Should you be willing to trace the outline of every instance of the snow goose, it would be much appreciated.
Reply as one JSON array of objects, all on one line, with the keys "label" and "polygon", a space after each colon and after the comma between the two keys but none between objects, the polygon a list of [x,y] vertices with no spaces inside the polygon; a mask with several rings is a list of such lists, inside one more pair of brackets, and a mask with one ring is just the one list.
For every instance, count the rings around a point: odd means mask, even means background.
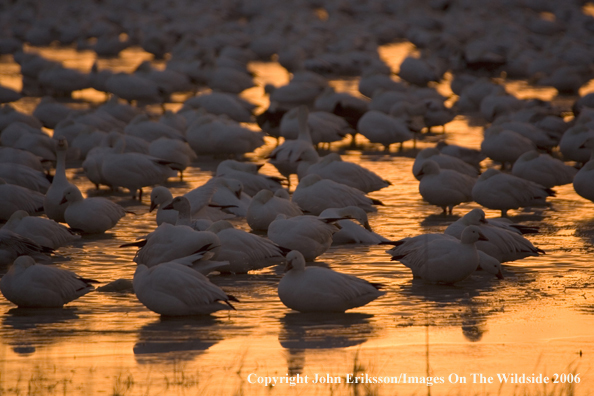
[{"label": "snow goose", "polygon": [[[303,213],[297,204],[293,202],[288,198],[287,199],[277,196],[271,190],[261,190],[253,197],[247,210],[246,219],[248,224],[252,230],[259,231],[267,231],[270,223],[274,221],[278,214],[283,214],[289,217],[301,216]],[[285,190],[276,190],[279,191],[287,191]]]},{"label": "snow goose", "polygon": [[19,256],[9,270],[0,281],[0,290],[6,299],[20,307],[51,308],[60,308],[64,305],[88,293],[95,288],[89,283],[97,281],[82,278],[70,271],[42,264],[37,264],[31,256]]},{"label": "snow goose", "polygon": [[481,205],[490,209],[501,210],[502,217],[507,216],[507,211],[511,209],[517,209],[521,207],[540,206],[545,205],[546,198],[555,195],[553,191],[538,184],[515,176],[502,173],[495,169],[491,168],[481,175],[472,189],[472,199]]},{"label": "snow goose", "polygon": [[469,226],[463,232],[460,241],[440,238],[428,242],[424,247],[414,250],[403,256],[393,256],[403,264],[412,270],[413,278],[419,278],[429,283],[440,283],[451,284],[465,279],[473,273],[479,266],[479,255],[476,248],[475,243],[480,240],[487,240],[478,227],[474,226]]},{"label": "snow goose", "polygon": [[488,157],[478,150],[471,149],[469,148],[456,145],[448,144],[444,141],[440,141],[435,147],[443,154],[449,155],[460,159],[476,168],[480,168],[480,163]]},{"label": "snow goose", "polygon": [[486,241],[478,241],[475,246],[480,250],[502,262],[512,261],[524,258],[530,256],[537,256],[545,253],[540,249],[536,248],[531,242],[516,232],[497,226],[496,223],[491,224],[486,220],[484,210],[477,208],[469,212],[461,218],[447,227],[445,234],[451,235],[459,239],[466,227],[472,225],[478,227],[488,240]]},{"label": "snow goose", "polygon": [[137,251],[134,261],[138,264],[143,264],[149,267],[162,263],[199,253],[209,251],[214,253],[213,259],[220,249],[220,241],[215,233],[204,231],[197,231],[187,226],[182,225],[178,226],[167,223],[163,223],[150,233],[143,239],[138,242],[129,243],[121,246],[122,247],[136,246],[141,248]]},{"label": "snow goose", "polygon": [[[505,121],[506,117],[502,117],[495,120],[495,125],[505,130],[513,131],[530,140],[539,148],[545,150],[550,150],[559,144],[560,136],[556,137],[544,130],[528,122],[510,121]],[[502,119],[502,123],[498,121]]]},{"label": "snow goose", "polygon": [[319,159],[317,162],[302,161],[298,168],[298,174],[300,178],[304,177],[311,174],[316,174],[320,176],[324,179],[329,179],[334,181],[357,189],[365,193],[377,191],[392,184],[388,181],[383,179],[378,175],[360,165],[343,160],[338,153],[331,153]]},{"label": "snow goose", "polygon": [[48,136],[39,129],[34,128],[21,122],[13,123],[3,130],[0,136],[0,141],[2,145],[28,151],[45,160],[50,161],[55,161],[55,141]]},{"label": "snow goose", "polygon": [[0,85],[0,103],[8,103],[17,101],[21,99],[22,95],[18,92],[10,88]]},{"label": "snow goose", "polygon": [[293,79],[286,85],[277,87],[272,84],[266,84],[264,88],[264,92],[269,95],[270,101],[276,103],[280,108],[289,109],[303,105],[309,106],[313,104],[317,96],[322,92],[325,87],[314,82],[306,81],[296,81]]},{"label": "snow goose", "polygon": [[414,136],[407,126],[404,121],[375,110],[370,110],[363,115],[359,121],[357,127],[357,131],[367,138],[372,143],[378,143],[383,145],[388,152],[390,144],[396,143],[400,143],[400,148],[402,148],[404,142],[413,139]]},{"label": "snow goose", "polygon": [[151,201],[150,202],[149,212],[151,212],[157,208],[157,212],[156,219],[157,225],[161,225],[164,222],[175,225],[178,218],[178,213],[174,210],[170,209],[166,210],[163,208],[171,203],[173,199],[173,197],[169,189],[163,186],[158,186],[152,189],[150,197]]},{"label": "snow goose", "polygon": [[318,159],[319,157],[313,145],[309,129],[307,123],[308,112],[306,106],[301,106],[299,109],[298,119],[299,123],[299,137],[295,140],[287,140],[273,150],[268,157],[271,164],[275,166],[280,173],[289,180],[289,189],[290,187],[290,175],[297,173],[299,162],[304,160],[313,161]]},{"label": "snow goose", "polygon": [[[321,143],[328,143],[340,141],[348,134],[354,132],[344,119],[329,112],[316,111],[309,113],[307,122],[313,144],[318,145]],[[283,115],[280,125],[280,135],[288,140],[293,140],[298,138],[299,132],[299,127],[298,116],[299,108],[294,108]]]},{"label": "snow goose", "polygon": [[231,67],[216,67],[205,71],[206,83],[213,91],[220,91],[233,94],[239,94],[245,90],[255,86],[252,78],[249,74]]},{"label": "snow goose", "polygon": [[7,183],[17,185],[45,194],[50,186],[50,182],[44,173],[33,169],[27,166],[14,163],[0,163],[0,177]]},{"label": "snow goose", "polygon": [[116,73],[109,77],[105,82],[105,87],[107,91],[129,102],[136,101],[141,105],[146,104],[161,103],[163,100],[164,91],[154,82],[140,76],[124,73]]},{"label": "snow goose", "polygon": [[[583,166],[575,176],[573,181],[573,185],[576,193],[584,198],[594,202],[594,151],[592,151],[591,159]],[[584,143],[584,147],[592,149],[594,148],[594,139],[590,139]]]},{"label": "snow goose", "polygon": [[422,167],[423,163],[429,159],[437,163],[440,167],[440,169],[450,169],[472,177],[478,177],[479,172],[476,168],[457,158],[446,154],[442,154],[437,148],[425,148],[418,153],[413,164],[413,169],[412,167],[413,174],[417,180],[422,180],[418,175]]},{"label": "snow goose", "polygon": [[174,128],[159,122],[151,121],[146,114],[140,114],[133,119],[124,129],[124,134],[141,138],[149,142],[152,142],[160,138],[166,137],[165,138],[184,141],[183,133]]},{"label": "snow goose", "polygon": [[424,200],[433,205],[441,207],[444,213],[452,214],[453,207],[461,203],[472,201],[472,189],[475,183],[475,179],[471,177],[450,169],[441,169],[437,163],[429,159],[423,163],[417,175],[421,178],[419,186],[419,191]]},{"label": "snow goose", "polygon": [[186,132],[186,137],[188,142],[197,155],[236,155],[240,156],[253,151],[258,148],[264,145],[264,133],[251,130],[238,124],[231,120],[224,118],[210,117],[206,116],[194,121],[190,126]]},{"label": "snow goose", "polygon": [[188,143],[179,140],[163,137],[151,142],[149,149],[149,154],[156,158],[162,159],[168,162],[170,168],[179,171],[180,180],[183,180],[183,172],[197,157],[196,153],[192,150]]},{"label": "snow goose", "polygon": [[235,297],[228,295],[218,287],[210,282],[206,276],[184,265],[173,262],[167,262],[149,268],[145,265],[139,264],[136,269],[133,281],[134,292],[141,303],[150,310],[164,316],[208,315],[217,311],[235,309],[229,301],[238,301]]},{"label": "snow goose", "polygon": [[121,103],[116,95],[114,95],[106,102],[97,108],[99,110],[104,111],[108,113],[117,119],[127,124],[133,120],[137,115],[142,114],[142,110],[136,107]]},{"label": "snow goose", "polygon": [[13,123],[18,122],[24,123],[34,128],[41,128],[42,126],[41,122],[35,117],[18,111],[10,105],[2,105],[0,108],[0,131],[4,131],[7,127]]},{"label": "snow goose", "polygon": [[193,87],[188,77],[185,75],[172,70],[157,70],[152,67],[150,61],[143,61],[135,70],[134,74],[153,82],[161,89],[164,94],[169,95],[175,92],[180,92],[191,91]]},{"label": "snow goose", "polygon": [[69,186],[64,191],[63,199],[61,203],[68,203],[64,216],[67,223],[73,230],[78,230],[84,233],[92,234],[95,233],[102,233],[112,228],[118,223],[121,218],[125,216],[126,212],[121,206],[107,199],[99,197],[85,198],[76,186]]},{"label": "snow goose", "polygon": [[221,242],[221,248],[217,256],[217,260],[230,262],[229,264],[218,268],[217,270],[222,272],[241,273],[259,269],[278,264],[285,260],[286,251],[269,240],[253,234],[234,228],[232,224],[224,220],[220,220],[211,225],[207,230],[216,234]]},{"label": "snow goose", "polygon": [[113,187],[123,187],[129,189],[134,199],[138,193],[138,200],[142,200],[143,187],[164,183],[170,177],[175,176],[176,172],[166,165],[170,162],[140,153],[125,153],[124,150],[126,142],[122,137],[117,137],[117,142],[112,151],[105,154],[101,167],[101,172],[102,176],[108,184]]},{"label": "snow goose", "polygon": [[481,151],[494,161],[500,162],[503,168],[507,164],[512,164],[525,152],[536,150],[536,145],[529,139],[513,131],[504,129],[498,126],[493,126],[484,131],[484,139],[481,145]]},{"label": "snow goose", "polygon": [[176,225],[184,225],[192,228],[198,231],[205,231],[213,222],[208,219],[192,219],[190,202],[185,196],[179,196],[174,198],[167,204],[162,206],[163,212],[169,211],[178,215],[173,223],[167,222]]},{"label": "snow goose", "polygon": [[0,163],[14,163],[26,166],[32,169],[43,172],[45,170],[41,162],[39,157],[28,151],[17,149],[10,147],[0,147]]},{"label": "snow goose", "polygon": [[357,189],[328,179],[322,179],[318,174],[312,174],[302,178],[293,195],[293,201],[299,205],[302,210],[318,216],[324,209],[351,206],[357,206],[368,212],[374,212],[378,210],[372,205],[383,205],[380,201],[367,197],[364,193]]},{"label": "snow goose", "polygon": [[566,160],[571,160],[583,163],[586,163],[590,158],[591,150],[584,145],[588,140],[594,138],[594,129],[581,125],[576,125],[566,130],[561,139],[559,146],[561,152]]},{"label": "snow goose", "polygon": [[27,188],[11,184],[7,184],[3,179],[0,179],[0,220],[7,220],[12,214],[18,210],[24,210],[30,214],[34,214],[43,211],[44,195],[38,192],[27,189]]},{"label": "snow goose", "polygon": [[237,122],[252,122],[252,112],[245,106],[250,104],[243,102],[238,96],[231,94],[219,92],[212,92],[207,94],[203,94],[189,99],[184,103],[184,107],[194,108],[195,109],[202,108],[209,113],[217,115],[225,114]]},{"label": "snow goose", "polygon": [[240,217],[245,217],[247,213],[247,209],[251,201],[251,197],[243,192],[243,186],[240,180],[222,177],[216,177],[219,181],[218,185],[212,197],[212,201],[217,205],[219,205],[228,212]]},{"label": "snow goose", "polygon": [[368,282],[355,276],[339,273],[327,268],[311,266],[306,268],[304,256],[298,251],[291,251],[287,256],[286,272],[278,285],[278,295],[283,304],[289,308],[301,312],[343,312],[347,310],[365,305],[386,293],[379,290],[381,285]]},{"label": "snow goose", "polygon": [[[356,244],[388,244],[393,242],[372,231],[371,227],[369,224],[367,213],[361,208],[354,206],[349,206],[342,208],[332,208],[324,210],[318,217],[321,219],[345,219],[336,221],[341,230],[333,235],[333,245]],[[358,225],[350,219],[356,220],[361,225]]]},{"label": "snow goose", "polygon": [[244,192],[250,196],[254,196],[261,190],[266,189],[274,191],[283,187],[280,183],[281,179],[277,177],[268,176],[257,172],[262,165],[246,162],[241,162],[233,160],[224,160],[217,166],[216,175],[217,176],[223,177],[240,181],[243,184]]},{"label": "snow goose", "polygon": [[443,126],[443,131],[445,134],[445,125],[453,120],[456,115],[454,111],[444,105],[443,101],[438,99],[427,99],[424,101],[425,107],[425,112],[423,117],[424,125],[428,128],[428,132],[431,132],[431,128],[437,126]]},{"label": "snow goose", "polygon": [[52,183],[47,191],[44,200],[44,211],[49,218],[58,222],[65,222],[64,213],[68,204],[60,204],[63,198],[65,189],[71,187],[78,189],[75,185],[69,182],[66,176],[66,168],[65,163],[66,157],[66,153],[68,149],[68,143],[65,137],[62,136],[58,138],[57,149],[57,160],[55,174]]},{"label": "snow goose", "polygon": [[312,261],[329,249],[332,243],[332,235],[339,231],[339,227],[333,223],[337,219],[319,219],[318,217],[306,215],[289,218],[283,214],[279,214],[269,225],[267,233],[268,238],[281,247],[301,252],[307,261]]},{"label": "snow goose", "polygon": [[561,161],[554,158],[547,154],[538,153],[537,151],[532,151],[522,154],[514,164],[512,168],[512,174],[521,178],[532,181],[541,185],[546,188],[551,188],[555,186],[568,184],[572,182],[578,170],[573,167],[566,165]]},{"label": "snow goose", "polygon": [[23,210],[19,210],[13,213],[2,229],[10,230],[35,242],[40,246],[49,248],[55,250],[62,246],[70,243],[81,238],[66,227],[52,220],[39,217],[33,217]]},{"label": "snow goose", "polygon": [[33,112],[33,114],[45,127],[53,129],[74,110],[58,102],[53,97],[45,96],[38,104]]},{"label": "snow goose", "polygon": [[7,229],[1,228],[0,231],[0,265],[6,265],[12,263],[18,256],[28,255],[33,257],[37,260],[41,261],[45,263],[50,262],[50,258],[48,255],[52,253],[53,249],[41,246],[30,239],[20,235]]},{"label": "snow goose", "polygon": [[[229,209],[214,201],[213,197],[220,186],[224,186],[226,182],[224,178],[214,177],[204,184],[183,195],[190,201],[191,207],[191,213],[194,218],[202,218],[216,221],[234,217],[234,215],[223,211],[225,209]],[[226,192],[228,193],[228,187]]]}]

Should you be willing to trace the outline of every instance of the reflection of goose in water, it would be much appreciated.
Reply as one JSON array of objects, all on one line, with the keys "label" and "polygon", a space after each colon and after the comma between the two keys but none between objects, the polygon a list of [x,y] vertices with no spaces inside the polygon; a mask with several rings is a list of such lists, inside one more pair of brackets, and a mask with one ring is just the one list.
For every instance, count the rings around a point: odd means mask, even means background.
[{"label": "reflection of goose in water", "polygon": [[4,330],[2,336],[4,342],[12,346],[15,353],[23,355],[30,355],[36,352],[36,349],[57,341],[57,339],[70,336],[72,332],[61,330],[68,321],[68,329],[75,320],[79,319],[79,310],[76,308],[45,308],[41,309],[35,308],[14,308],[7,311],[2,320],[2,327]]},{"label": "reflection of goose in water", "polygon": [[305,349],[324,349],[345,348],[362,344],[375,334],[375,330],[370,321],[373,315],[357,313],[326,313],[322,315],[318,313],[288,313],[281,320],[282,328],[279,334],[279,341],[282,347],[288,350],[287,359],[290,375],[303,372],[303,368],[305,364]]},{"label": "reflection of goose in water", "polygon": [[194,359],[201,353],[222,340],[225,333],[222,328],[223,322],[215,317],[186,317],[182,318],[162,318],[143,326],[139,332],[138,339],[133,348],[136,361],[141,364],[162,363],[173,361],[190,361]]}]

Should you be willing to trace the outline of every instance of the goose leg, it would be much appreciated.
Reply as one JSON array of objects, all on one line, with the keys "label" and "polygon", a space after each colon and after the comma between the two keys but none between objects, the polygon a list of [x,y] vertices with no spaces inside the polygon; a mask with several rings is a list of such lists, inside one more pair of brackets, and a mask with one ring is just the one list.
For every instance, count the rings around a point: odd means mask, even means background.
[{"label": "goose leg", "polygon": [[142,188],[139,189],[138,198],[139,202],[143,201],[142,200],[142,196],[143,192]]}]

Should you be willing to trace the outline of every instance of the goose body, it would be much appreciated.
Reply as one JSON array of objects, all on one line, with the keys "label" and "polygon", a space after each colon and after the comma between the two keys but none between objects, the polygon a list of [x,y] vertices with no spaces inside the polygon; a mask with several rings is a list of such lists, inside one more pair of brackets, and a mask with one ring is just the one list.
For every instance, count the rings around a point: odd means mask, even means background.
[{"label": "goose body", "polygon": [[286,249],[297,250],[304,256],[307,261],[312,261],[329,249],[332,243],[332,235],[339,231],[339,227],[333,224],[333,221],[320,219],[315,216],[300,216],[289,218],[280,213],[275,220],[269,224],[267,234],[269,239],[278,245]]},{"label": "goose body", "polygon": [[233,179],[240,181],[243,185],[245,193],[253,197],[261,190],[266,189],[273,191],[282,188],[278,178],[268,176],[258,173],[259,165],[252,163],[241,162],[233,160],[224,160],[217,166],[216,175],[217,176]]},{"label": "goose body", "polygon": [[53,308],[58,308],[88,293],[95,288],[88,281],[78,276],[73,272],[42,264],[37,264],[31,256],[20,256],[0,281],[0,290],[6,299],[20,307]]},{"label": "goose body", "polygon": [[283,198],[276,195],[271,190],[260,190],[252,199],[247,209],[246,218],[248,224],[254,231],[267,231],[269,226],[276,218],[278,214],[283,214],[289,217],[301,216],[303,213],[298,204],[287,198]]},{"label": "goose body", "polygon": [[474,167],[460,159],[446,154],[442,154],[437,148],[427,148],[420,151],[417,155],[413,164],[413,174],[417,180],[422,180],[418,175],[424,162],[429,159],[437,163],[442,170],[446,169],[450,169],[469,176],[472,177],[478,177],[479,171]]},{"label": "goose body", "polygon": [[372,143],[377,143],[382,144],[387,150],[392,143],[401,143],[413,139],[414,135],[402,120],[395,118],[391,116],[375,110],[370,110],[362,116],[358,123],[357,128],[358,132],[364,136]]},{"label": "goose body", "polygon": [[322,179],[318,174],[310,174],[302,179],[296,189],[293,195],[293,200],[305,211],[318,216],[324,210],[330,208],[337,208],[349,206],[355,206],[359,207],[367,212],[373,212],[378,211],[373,205],[382,203],[367,197],[364,193],[357,189],[328,179]]},{"label": "goose body", "polygon": [[12,231],[20,235],[30,239],[41,246],[56,250],[62,246],[70,243],[81,238],[80,236],[73,233],[66,227],[52,220],[39,217],[30,217],[26,211],[20,210],[13,213],[9,220],[2,228],[8,230]]},{"label": "goose body", "polygon": [[535,151],[530,151],[520,156],[513,166],[512,170],[512,174],[521,178],[532,181],[541,185],[546,188],[551,188],[558,185],[563,185],[571,183],[578,170],[573,167],[566,165],[561,161],[546,154],[539,153]]},{"label": "goose body", "polygon": [[75,185],[69,182],[66,176],[65,158],[68,145],[67,139],[61,136],[58,140],[57,149],[57,161],[55,174],[52,183],[47,191],[44,200],[44,211],[49,218],[57,222],[66,222],[64,215],[66,209],[68,205],[65,203],[61,204],[64,195],[64,191],[68,188],[74,188],[79,189]]},{"label": "goose body", "polygon": [[584,198],[594,202],[594,160],[591,160],[585,164],[575,176],[573,181],[573,185],[575,190],[577,194]]},{"label": "goose body", "polygon": [[[319,216],[320,219],[338,219],[343,218],[343,220],[338,220],[337,223],[341,229],[333,235],[333,245],[356,244],[365,244],[372,245],[384,243],[390,243],[391,241],[374,232],[369,224],[367,213],[359,207],[352,206],[341,208],[332,208],[324,210]],[[352,220],[357,220],[358,224]]]},{"label": "goose body", "polygon": [[304,256],[297,251],[292,251],[287,256],[287,271],[279,283],[278,290],[279,297],[283,304],[289,308],[301,312],[343,312],[347,310],[365,305],[386,293],[378,290],[378,286],[351,275],[343,274],[326,268],[311,266],[306,268]]},{"label": "goose body", "polygon": [[475,179],[467,175],[462,174],[454,170],[448,169],[441,170],[438,164],[431,160],[426,160],[421,167],[417,175],[421,177],[419,187],[419,191],[424,200],[432,204],[442,208],[445,214],[447,209],[451,215],[453,207],[461,203],[472,201],[472,190],[475,183]]},{"label": "goose body", "polygon": [[230,296],[209,281],[207,277],[196,271],[184,265],[173,262],[166,262],[149,268],[145,265],[139,264],[135,272],[133,282],[134,291],[140,302],[150,310],[164,316],[208,315],[217,311],[234,309],[229,300],[237,301],[234,297]]},{"label": "goose body", "polygon": [[43,211],[44,195],[38,192],[27,189],[27,188],[11,184],[6,184],[3,179],[0,179],[0,220],[8,220],[12,214],[18,210],[24,210],[30,214],[34,214]]},{"label": "goose body", "polygon": [[64,214],[65,220],[72,229],[91,234],[98,233],[102,233],[114,227],[126,213],[124,209],[119,205],[107,199],[99,197],[83,198],[82,193],[75,187],[68,187],[64,192],[64,197],[62,201],[69,203]]}]

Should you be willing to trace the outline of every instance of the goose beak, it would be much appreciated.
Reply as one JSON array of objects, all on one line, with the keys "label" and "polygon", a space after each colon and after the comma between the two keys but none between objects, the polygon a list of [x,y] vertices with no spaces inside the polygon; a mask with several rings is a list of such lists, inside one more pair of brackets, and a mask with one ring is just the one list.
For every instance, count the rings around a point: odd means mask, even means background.
[{"label": "goose beak", "polygon": [[483,234],[479,232],[479,239],[477,240],[482,241],[489,241],[489,239]]},{"label": "goose beak", "polygon": [[66,197],[62,197],[64,198],[60,201],[60,205],[66,203],[67,203],[67,199]]},{"label": "goose beak", "polygon": [[503,274],[501,270],[499,270],[499,271],[496,275],[497,278],[500,279],[504,279],[504,278]]},{"label": "goose beak", "polygon": [[151,201],[150,207],[149,209],[149,213],[153,211],[157,206],[157,204]]},{"label": "goose beak", "polygon": [[242,191],[240,190],[235,193],[235,194],[238,199],[242,199],[241,198]]},{"label": "goose beak", "polygon": [[284,271],[285,273],[288,272],[293,269],[292,263],[291,261],[287,261],[287,263]]}]

